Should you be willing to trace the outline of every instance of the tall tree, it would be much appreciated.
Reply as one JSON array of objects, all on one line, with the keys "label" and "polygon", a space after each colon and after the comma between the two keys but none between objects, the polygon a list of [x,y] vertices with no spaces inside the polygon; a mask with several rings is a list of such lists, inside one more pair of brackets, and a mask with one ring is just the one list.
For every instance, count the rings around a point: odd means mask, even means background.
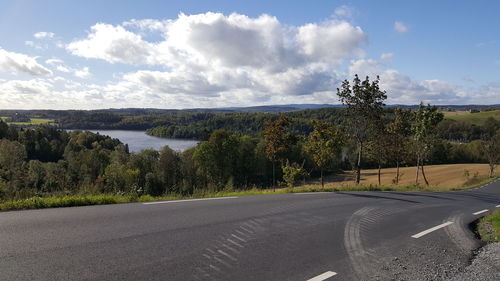
[{"label": "tall tree", "polygon": [[435,129],[437,125],[443,118],[443,114],[438,111],[437,107],[429,105],[425,106],[421,102],[415,114],[414,121],[412,125],[413,137],[413,147],[415,151],[417,162],[416,178],[415,183],[418,184],[419,172],[420,168],[426,185],[430,185],[425,175],[424,163],[436,140],[436,134]]},{"label": "tall tree", "polygon": [[482,151],[488,160],[489,168],[489,177],[493,177],[494,171],[496,167],[500,161],[500,125],[492,123],[493,125],[489,124],[485,124],[487,128],[482,136],[481,145]]},{"label": "tall tree", "polygon": [[363,82],[359,79],[358,74],[354,76],[352,88],[348,80],[343,81],[340,89],[337,89],[337,94],[342,104],[347,105],[348,121],[348,126],[346,126],[348,131],[357,144],[358,154],[356,166],[356,184],[359,184],[360,180],[363,154],[363,150],[370,134],[374,131],[376,122],[378,122],[382,116],[383,112],[384,101],[387,97],[385,91],[381,91],[379,85],[379,76],[375,81],[370,81],[368,76]]},{"label": "tall tree", "polygon": [[195,148],[194,158],[201,172],[216,189],[220,189],[225,186],[228,181],[234,174],[238,152],[239,140],[237,135],[232,132],[224,130],[218,130],[213,132],[207,141],[203,142]]},{"label": "tall tree", "polygon": [[338,128],[326,122],[314,121],[314,129],[309,136],[306,146],[306,150],[310,153],[315,164],[320,170],[321,186],[324,187],[324,179],[323,174],[324,168],[336,158],[340,153],[343,142],[343,136]]},{"label": "tall tree", "polygon": [[272,173],[273,175],[272,184],[274,188],[276,185],[276,176],[275,167],[277,162],[280,161],[283,163],[285,155],[289,148],[291,140],[291,136],[288,131],[290,121],[286,116],[281,115],[277,120],[271,121],[266,122],[265,127],[263,133],[266,143],[265,147],[265,151],[267,159],[272,162]]},{"label": "tall tree", "polygon": [[393,183],[399,184],[400,176],[400,166],[403,161],[408,158],[409,138],[412,134],[411,126],[414,115],[412,110],[410,109],[405,110],[400,108],[396,108],[394,120],[388,124],[387,129],[388,136],[387,151],[387,156],[390,161],[396,164],[396,176]]}]

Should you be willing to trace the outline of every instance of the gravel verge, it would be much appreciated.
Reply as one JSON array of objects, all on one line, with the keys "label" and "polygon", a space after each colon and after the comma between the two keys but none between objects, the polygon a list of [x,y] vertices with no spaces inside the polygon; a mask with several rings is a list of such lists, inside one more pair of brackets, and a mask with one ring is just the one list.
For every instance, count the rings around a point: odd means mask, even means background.
[{"label": "gravel verge", "polygon": [[488,244],[478,250],[477,255],[472,259],[472,263],[468,266],[460,273],[448,280],[455,281],[490,281],[500,280],[500,242]]}]

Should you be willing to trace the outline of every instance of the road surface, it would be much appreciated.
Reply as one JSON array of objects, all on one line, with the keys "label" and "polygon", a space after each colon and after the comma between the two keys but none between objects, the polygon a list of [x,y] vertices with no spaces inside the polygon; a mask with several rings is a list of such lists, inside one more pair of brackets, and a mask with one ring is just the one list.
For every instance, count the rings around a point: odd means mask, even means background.
[{"label": "road surface", "polygon": [[0,280],[328,280],[406,280],[445,279],[458,271],[457,264],[465,266],[469,262],[471,251],[480,245],[468,228],[469,223],[500,206],[500,180],[480,188],[466,191],[444,192],[350,192],[289,194],[234,197],[210,199],[94,206],[52,209],[0,212]]}]

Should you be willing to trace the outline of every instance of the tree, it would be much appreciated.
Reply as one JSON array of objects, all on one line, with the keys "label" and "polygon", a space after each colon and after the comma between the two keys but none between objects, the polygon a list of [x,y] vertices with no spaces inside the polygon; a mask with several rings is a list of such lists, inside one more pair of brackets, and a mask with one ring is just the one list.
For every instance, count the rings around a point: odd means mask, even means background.
[{"label": "tree", "polygon": [[343,137],[340,131],[334,126],[325,122],[314,121],[314,129],[309,136],[306,146],[306,150],[310,153],[315,164],[320,170],[321,186],[324,187],[324,179],[323,174],[324,168],[336,158],[340,152],[343,142]]},{"label": "tree", "polygon": [[178,192],[180,189],[181,176],[180,167],[181,169],[180,161],[181,161],[179,153],[173,150],[169,147],[165,145],[160,152],[159,163],[159,169],[160,175],[165,186],[167,192]]},{"label": "tree", "polygon": [[415,181],[418,186],[419,170],[421,169],[424,180],[427,186],[429,183],[425,175],[424,166],[424,162],[435,143],[436,135],[435,129],[437,125],[443,118],[443,114],[438,111],[437,107],[429,105],[425,106],[421,102],[418,109],[415,113],[414,121],[412,125],[413,139],[413,146],[417,160],[416,180]]},{"label": "tree", "polygon": [[375,161],[377,163],[378,171],[378,185],[381,185],[381,169],[383,163],[387,162],[388,158],[388,154],[387,153],[389,146],[388,147],[389,141],[389,136],[387,133],[386,128],[382,127],[375,132],[371,134],[369,140],[366,145],[366,149],[368,157]]},{"label": "tree", "polygon": [[222,189],[234,173],[238,152],[239,141],[237,136],[232,132],[224,130],[218,130],[213,132],[207,141],[203,142],[197,147],[193,156],[201,173],[206,177],[211,184],[215,185],[215,189]]},{"label": "tree", "polygon": [[404,160],[408,158],[409,138],[412,133],[411,127],[413,118],[414,117],[413,112],[411,109],[404,110],[400,108],[396,108],[394,120],[388,124],[387,129],[388,138],[387,139],[387,144],[386,155],[389,160],[396,163],[396,176],[394,182],[399,185],[400,173],[400,165]]},{"label": "tree", "polygon": [[285,116],[281,115],[277,120],[271,121],[266,122],[266,124],[263,133],[266,142],[265,149],[265,153],[267,158],[272,164],[272,173],[273,175],[272,184],[274,188],[276,185],[276,175],[275,170],[276,162],[281,161],[283,165],[285,155],[288,150],[291,143],[291,136],[288,131],[288,127],[291,121]]},{"label": "tree", "polygon": [[374,131],[375,123],[379,121],[382,116],[383,112],[384,101],[387,97],[385,91],[381,91],[379,87],[379,77],[371,83],[368,76],[363,82],[359,79],[358,74],[354,76],[352,88],[348,80],[343,81],[340,89],[337,87],[337,94],[342,104],[347,105],[348,123],[347,130],[355,141],[357,145],[358,154],[356,168],[356,184],[359,184],[360,180],[363,152],[364,147],[369,135]]},{"label": "tree", "polygon": [[303,167],[303,163],[302,166],[295,163],[290,164],[290,163],[287,159],[286,164],[282,166],[283,174],[283,179],[286,184],[287,187],[293,187],[300,179],[306,177],[307,173]]},{"label": "tree", "polygon": [[496,167],[500,161],[500,129],[497,129],[493,136],[492,133],[483,135],[483,140],[481,141],[481,145],[483,152],[488,160],[489,168],[489,177],[493,177],[494,171]]}]

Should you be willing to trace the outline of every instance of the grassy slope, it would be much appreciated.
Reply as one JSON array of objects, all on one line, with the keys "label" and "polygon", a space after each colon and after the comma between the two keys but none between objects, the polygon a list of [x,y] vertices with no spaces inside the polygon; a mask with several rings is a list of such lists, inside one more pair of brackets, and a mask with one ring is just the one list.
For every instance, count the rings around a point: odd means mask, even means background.
[{"label": "grassy slope", "polygon": [[480,220],[478,226],[478,231],[483,241],[492,242],[500,242],[500,210],[497,210],[485,217]]},{"label": "grassy slope", "polygon": [[462,120],[469,121],[480,126],[487,118],[492,117],[498,120],[500,120],[500,110],[493,110],[491,111],[486,111],[475,113],[470,113],[466,111],[452,112],[448,113],[444,112],[446,120],[447,119],[458,120]]}]

